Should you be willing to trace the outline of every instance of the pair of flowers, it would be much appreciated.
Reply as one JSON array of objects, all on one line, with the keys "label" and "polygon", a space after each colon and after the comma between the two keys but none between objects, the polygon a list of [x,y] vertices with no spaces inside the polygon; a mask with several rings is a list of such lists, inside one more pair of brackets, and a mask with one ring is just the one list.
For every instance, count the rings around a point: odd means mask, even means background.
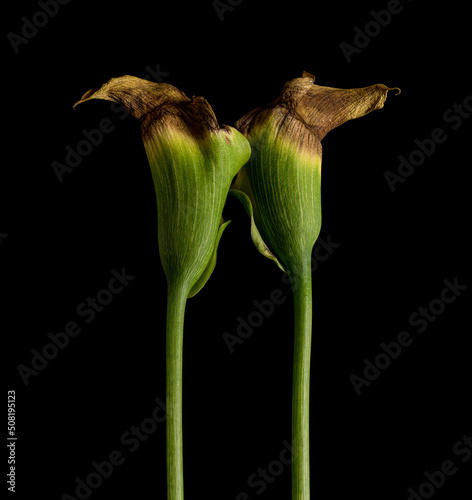
[{"label": "pair of flowers", "polygon": [[159,253],[168,283],[166,342],[167,471],[168,500],[183,500],[182,419],[182,358],[183,324],[186,301],[204,286],[215,266],[218,243],[227,224],[221,215],[229,192],[243,203],[251,219],[251,237],[258,250],[298,281],[293,293],[295,306],[292,419],[292,444],[294,459],[292,466],[292,500],[309,500],[309,380],[312,322],[311,253],[321,227],[321,140],[331,130],[350,120],[382,108],[390,88],[380,84],[358,89],[340,89],[318,86],[313,75],[304,72],[302,77],[287,82],[278,98],[266,105],[249,112],[232,127],[220,126],[209,103],[202,97],[190,98],[169,83],[154,83],[130,76],[112,79],[100,88],[88,91],[76,105],[92,99],[102,99],[119,103],[133,116],[140,121],[144,145],[151,168],[157,199]]}]

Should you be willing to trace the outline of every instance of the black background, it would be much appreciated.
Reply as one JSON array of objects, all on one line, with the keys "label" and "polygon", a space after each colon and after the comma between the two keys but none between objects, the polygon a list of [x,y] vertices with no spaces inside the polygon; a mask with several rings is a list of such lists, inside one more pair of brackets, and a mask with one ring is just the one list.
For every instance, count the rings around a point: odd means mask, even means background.
[{"label": "black background", "polygon": [[[231,125],[249,110],[276,97],[285,82],[308,70],[320,85],[349,88],[381,83],[403,89],[398,97],[391,92],[383,109],[331,132],[323,141],[323,223],[320,239],[339,244],[313,274],[314,315],[311,391],[311,469],[313,498],[409,499],[407,490],[425,482],[424,471],[437,471],[445,460],[453,459],[458,469],[434,495],[436,499],[461,500],[471,495],[470,466],[453,453],[454,444],[470,433],[470,370],[468,289],[420,334],[408,321],[411,314],[440,296],[446,278],[469,286],[467,236],[470,229],[467,211],[470,130],[466,119],[454,130],[443,114],[470,95],[470,54],[465,43],[470,24],[460,2],[402,1],[403,10],[348,62],[339,44],[353,41],[356,26],[362,29],[389,2],[309,3],[244,0],[220,18],[211,2],[92,2],[71,0],[15,54],[6,34],[22,32],[23,16],[30,20],[39,9],[37,1],[12,4],[4,34],[7,64],[2,103],[7,157],[2,166],[2,214],[0,252],[5,271],[2,319],[6,348],[8,389],[17,391],[17,498],[59,499],[66,493],[75,497],[76,478],[84,479],[116,449],[125,459],[89,498],[165,498],[165,424],[161,423],[133,453],[120,439],[123,434],[152,416],[156,397],[164,400],[166,283],[158,255],[154,190],[137,122],[112,111],[108,102],[93,102],[74,112],[71,106],[88,90],[124,73],[143,77],[158,65],[164,79],[190,95],[202,95],[211,103],[220,122]],[[184,353],[184,449],[186,498],[235,499],[243,491],[252,499],[290,498],[289,466],[265,488],[248,485],[248,477],[278,458],[290,436],[292,321],[291,291],[279,269],[257,252],[250,241],[247,215],[237,201],[229,198],[223,215],[233,221],[221,240],[216,269],[206,287],[187,305]],[[410,332],[415,341],[358,396],[349,380],[352,374],[362,375],[365,357],[373,362],[383,342],[392,342],[403,329]],[[40,349],[71,320],[79,323],[81,333],[25,385],[18,372],[18,365],[31,366],[32,349]],[[407,156],[439,126],[448,137],[392,194],[383,172],[397,172],[399,155]],[[116,126],[61,183],[50,164],[65,161],[67,145],[73,148],[106,116]],[[267,299],[275,288],[287,299],[231,353],[222,334],[236,334],[239,317],[246,320],[255,309],[253,302]],[[136,276],[88,325],[77,313],[77,305],[107,286],[112,268]]]}]

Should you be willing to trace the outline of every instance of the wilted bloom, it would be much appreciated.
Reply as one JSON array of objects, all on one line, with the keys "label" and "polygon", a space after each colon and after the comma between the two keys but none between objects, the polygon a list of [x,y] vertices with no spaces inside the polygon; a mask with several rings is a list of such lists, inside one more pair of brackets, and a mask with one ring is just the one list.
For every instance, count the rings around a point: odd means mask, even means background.
[{"label": "wilted bloom", "polygon": [[246,139],[234,128],[219,125],[211,107],[203,97],[189,98],[177,88],[165,83],[154,83],[130,76],[112,79],[100,88],[88,91],[77,104],[93,99],[101,99],[119,103],[133,116],[141,122],[142,137],[149,162],[155,187],[157,203],[159,252],[168,283],[166,347],[167,479],[169,500],[181,500],[183,495],[182,428],[182,356],[183,322],[186,300],[197,293],[208,279],[215,265],[218,242],[226,225],[222,218],[222,212],[232,179],[250,156],[250,148]]},{"label": "wilted bloom", "polygon": [[213,269],[216,248],[222,228],[222,211],[232,179],[247,160],[250,154],[249,144],[235,128],[219,126],[210,104],[202,97],[189,98],[180,90],[170,84],[149,82],[129,75],[112,79],[100,88],[88,91],[76,105],[92,99],[101,99],[118,103],[141,122],[142,137],[149,162],[156,191],[158,222],[159,252],[169,284],[184,287],[192,296],[200,289]]},{"label": "wilted bloom", "polygon": [[[253,110],[237,121],[236,126],[249,141],[252,151],[251,159],[240,172],[233,186],[235,195],[242,200],[246,199],[241,191],[252,201],[256,228],[252,232],[257,247],[267,256],[274,259],[288,272],[300,267],[310,254],[321,227],[321,174],[322,140],[328,132],[349,120],[363,116],[372,111],[383,107],[389,88],[381,84],[355,89],[340,89],[314,85],[315,76],[304,72],[303,77],[288,81],[279,96],[267,105]],[[258,238],[257,229],[264,243]]]},{"label": "wilted bloom", "polygon": [[360,117],[383,106],[390,88],[380,84],[358,89],[339,89],[315,85],[313,75],[304,72],[303,77],[288,81],[279,97],[265,106],[253,110],[239,120],[236,126],[249,141],[252,151],[250,160],[240,172],[234,183],[232,193],[243,202],[251,218],[251,236],[259,251],[273,260],[290,275],[293,284],[295,324],[292,405],[292,445],[294,452],[292,466],[292,500],[308,500],[310,496],[309,441],[309,391],[312,321],[311,253],[321,227],[321,172],[322,140],[329,131],[352,119]]}]

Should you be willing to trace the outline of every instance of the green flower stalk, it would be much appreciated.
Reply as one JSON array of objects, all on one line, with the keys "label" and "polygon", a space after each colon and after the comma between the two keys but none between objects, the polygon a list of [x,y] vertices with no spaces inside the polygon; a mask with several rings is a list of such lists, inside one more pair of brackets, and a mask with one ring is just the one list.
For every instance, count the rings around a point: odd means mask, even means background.
[{"label": "green flower stalk", "polygon": [[390,88],[380,84],[358,89],[339,89],[314,85],[314,76],[305,72],[302,77],[287,82],[279,97],[267,105],[248,112],[235,125],[249,141],[252,151],[250,160],[237,176],[231,193],[243,203],[251,218],[251,236],[258,250],[290,275],[294,297],[294,349],[292,405],[292,444],[294,455],[292,466],[292,500],[308,500],[310,495],[309,448],[309,394],[312,315],[311,253],[321,227],[321,177],[322,139],[328,132],[349,120],[363,116],[383,106]]},{"label": "green flower stalk", "polygon": [[232,179],[249,158],[251,150],[246,139],[234,128],[219,125],[211,107],[203,97],[189,98],[177,88],[165,83],[154,83],[130,76],[112,79],[100,88],[88,91],[76,105],[92,99],[101,99],[118,103],[141,122],[142,137],[153,177],[157,203],[159,253],[168,284],[166,331],[166,398],[167,478],[168,500],[183,500],[182,425],[182,349],[185,305],[188,298],[194,296],[204,285],[215,267],[217,247],[223,231],[230,221],[224,222],[222,212]]}]

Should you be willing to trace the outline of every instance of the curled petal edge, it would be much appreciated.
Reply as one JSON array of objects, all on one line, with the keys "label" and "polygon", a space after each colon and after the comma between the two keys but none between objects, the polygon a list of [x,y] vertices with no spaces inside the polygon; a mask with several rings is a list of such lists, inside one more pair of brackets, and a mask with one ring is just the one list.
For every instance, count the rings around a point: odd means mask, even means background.
[{"label": "curled petal edge", "polygon": [[197,281],[192,288],[189,293],[188,298],[195,296],[204,286],[212,274],[216,266],[217,256],[217,251],[221,237],[223,233],[226,228],[231,222],[231,220],[225,222],[223,218],[221,218],[220,226],[218,230],[213,251],[211,255],[208,263],[205,269]]}]

